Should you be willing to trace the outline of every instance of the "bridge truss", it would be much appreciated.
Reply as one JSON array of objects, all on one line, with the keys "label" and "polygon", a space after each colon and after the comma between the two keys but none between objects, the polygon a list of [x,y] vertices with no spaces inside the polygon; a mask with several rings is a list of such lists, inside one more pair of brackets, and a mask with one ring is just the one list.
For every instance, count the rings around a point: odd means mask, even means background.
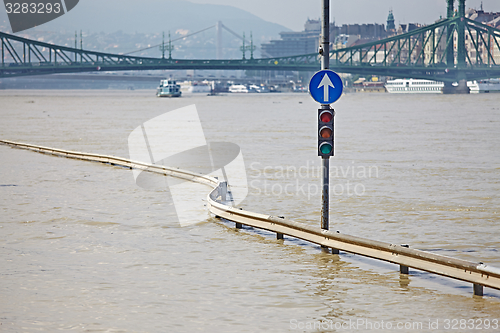
[{"label": "bridge truss", "polygon": [[398,77],[417,78],[449,82],[456,82],[462,80],[473,80],[500,77],[500,30],[466,18],[457,16],[402,34],[381,40],[356,46],[335,50],[331,52],[330,68],[339,72],[380,75]]},{"label": "bridge truss", "polygon": [[318,54],[301,55],[288,57],[258,59],[194,60],[140,57],[89,51],[46,43],[32,40],[0,32],[1,54],[0,77],[11,77],[65,73],[105,71],[148,70],[180,70],[184,69],[215,70],[267,70],[290,71],[315,71],[319,69]]}]

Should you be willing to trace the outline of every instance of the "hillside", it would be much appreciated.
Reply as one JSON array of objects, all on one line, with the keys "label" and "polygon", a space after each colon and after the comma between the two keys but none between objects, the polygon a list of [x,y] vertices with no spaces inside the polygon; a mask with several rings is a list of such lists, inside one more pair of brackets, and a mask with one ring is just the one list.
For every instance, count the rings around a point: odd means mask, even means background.
[{"label": "hillside", "polygon": [[[278,32],[290,30],[280,25],[265,21],[256,16],[245,11],[231,6],[195,4],[185,0],[145,0],[130,2],[126,2],[122,0],[81,0],[79,4],[71,11],[59,18],[41,26],[18,33],[18,35],[36,37],[51,42],[61,38],[65,45],[74,45],[74,37],[75,31],[83,30],[85,48],[103,51],[127,52],[160,43],[162,32],[171,32],[172,39],[213,26],[218,21],[222,21],[224,25],[242,36],[245,31],[247,38],[252,31],[255,45],[280,37]],[[215,27],[186,40],[192,39],[186,46],[184,41],[176,42],[177,52],[184,48],[184,57],[189,53],[195,53],[194,49],[199,46],[200,52],[212,57],[215,52]],[[232,57],[236,57],[241,43],[231,34],[223,32],[223,40],[225,49],[224,53]],[[111,44],[90,44],[91,39],[99,40],[108,39],[107,35],[118,35],[127,45],[115,41]],[[3,7],[0,11],[0,23],[2,31],[11,32]],[[187,52],[188,48],[193,48],[193,52]],[[59,34],[60,38],[53,35]]]}]

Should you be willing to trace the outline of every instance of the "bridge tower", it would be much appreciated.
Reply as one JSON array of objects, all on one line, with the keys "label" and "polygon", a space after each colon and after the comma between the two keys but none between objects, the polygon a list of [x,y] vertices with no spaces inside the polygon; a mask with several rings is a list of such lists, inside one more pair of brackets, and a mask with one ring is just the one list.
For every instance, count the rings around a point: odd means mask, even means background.
[{"label": "bridge tower", "polygon": [[462,19],[459,21],[458,27],[457,50],[457,62],[458,68],[464,68],[466,65],[466,60],[465,37],[465,0],[459,0],[458,16]]},{"label": "bridge tower", "polygon": [[216,24],[216,59],[221,59],[223,58],[222,49],[222,30],[223,26],[221,21],[218,21]]},{"label": "bridge tower", "polygon": [[[454,45],[454,29],[450,25],[447,32],[448,42],[448,46],[446,52],[446,62],[449,70],[462,69],[466,68],[465,27],[465,0],[458,0],[459,4],[458,11],[458,16],[460,19],[457,24],[456,28],[457,32],[457,51],[456,60],[455,62]],[[457,77],[458,82],[458,86],[454,86],[449,82],[445,82],[443,89],[443,94],[467,94],[471,92],[467,85],[467,80],[464,73],[463,73]],[[453,18],[455,14],[454,9],[454,0],[447,0],[448,7],[447,12],[448,19]]]},{"label": "bridge tower", "polygon": [[[447,52],[446,61],[447,64],[450,65],[454,64],[454,51],[453,42],[451,42],[450,44],[449,42],[446,52]],[[447,18],[450,19],[454,17],[454,1],[456,0],[447,0],[448,7],[447,8]],[[453,39],[453,30],[451,30],[448,26],[447,36],[447,40]]]}]

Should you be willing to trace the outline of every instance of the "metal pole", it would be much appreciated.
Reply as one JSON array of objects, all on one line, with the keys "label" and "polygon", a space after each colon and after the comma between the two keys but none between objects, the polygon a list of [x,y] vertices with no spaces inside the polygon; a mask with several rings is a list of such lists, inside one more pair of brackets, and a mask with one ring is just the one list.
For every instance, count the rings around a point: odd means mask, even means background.
[{"label": "metal pole", "polygon": [[[329,157],[323,157],[322,162],[322,201],[321,224],[321,228],[327,230],[329,229]],[[330,12],[329,5],[330,0],[322,0],[322,38],[321,42],[322,58],[321,62],[322,70],[329,68],[329,12]],[[322,105],[322,108],[326,109],[330,108],[328,104],[326,105]]]},{"label": "metal pole", "polygon": [[321,223],[321,228],[325,230],[329,230],[329,158],[325,156],[322,160],[322,200]]},{"label": "metal pole", "polygon": [[322,57],[322,69],[329,69],[329,44],[330,46],[329,37],[329,14],[330,10],[329,5],[329,0],[322,0],[323,5],[322,8],[322,39],[321,44],[323,52]]}]

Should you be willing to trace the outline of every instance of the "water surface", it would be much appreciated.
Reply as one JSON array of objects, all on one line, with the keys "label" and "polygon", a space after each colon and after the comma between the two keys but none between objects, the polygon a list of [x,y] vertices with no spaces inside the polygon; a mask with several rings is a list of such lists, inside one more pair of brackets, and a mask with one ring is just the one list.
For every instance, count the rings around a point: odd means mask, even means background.
[{"label": "water surface", "polygon": [[[135,185],[131,170],[94,163],[66,159],[0,146],[0,330],[7,332],[63,331],[108,332],[258,332],[310,331],[308,324],[331,320],[333,324],[362,320],[366,322],[422,323],[423,331],[444,332],[446,319],[500,320],[500,293],[486,288],[484,298],[472,296],[472,285],[415,271],[407,278],[399,274],[398,267],[346,254],[335,256],[322,253],[316,246],[295,240],[276,241],[273,234],[245,229],[241,231],[204,213],[199,224],[180,228],[165,190],[145,190]],[[353,235],[393,243],[500,267],[499,241],[500,141],[500,95],[439,96],[435,95],[346,94],[336,104],[336,155],[332,160],[331,229]],[[281,216],[319,227],[320,199],[319,158],[316,153],[317,107],[308,94],[281,94],[209,96],[186,95],[178,99],[156,99],[153,91],[5,91],[0,91],[0,138],[69,150],[128,157],[127,138],[131,131],[146,121],[166,112],[195,103],[208,141],[238,143],[246,161],[250,193],[241,206],[251,211]],[[209,188],[200,185],[198,194],[192,197],[193,205],[202,209]],[[428,330],[429,321],[439,323],[439,330]]]}]

